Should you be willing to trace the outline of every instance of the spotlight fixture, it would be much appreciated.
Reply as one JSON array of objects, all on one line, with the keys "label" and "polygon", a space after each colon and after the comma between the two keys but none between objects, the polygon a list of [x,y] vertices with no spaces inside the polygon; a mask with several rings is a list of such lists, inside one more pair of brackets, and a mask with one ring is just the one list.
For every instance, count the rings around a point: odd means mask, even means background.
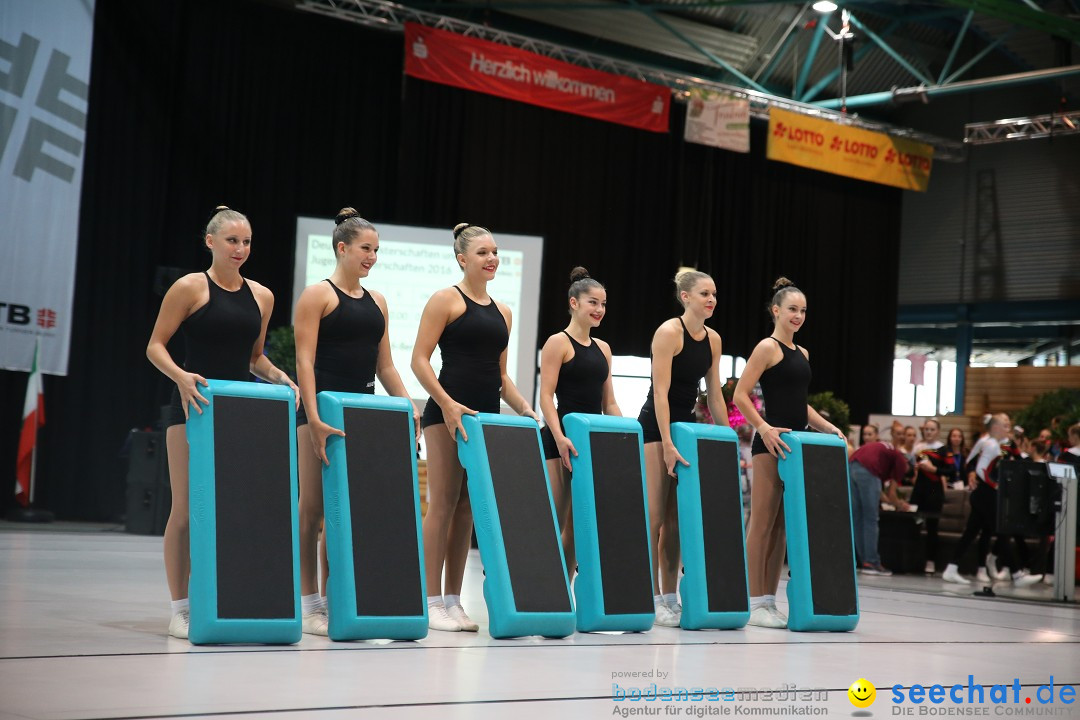
[{"label": "spotlight fixture", "polygon": [[830,13],[835,11],[838,7],[836,3],[829,0],[819,0],[812,5],[812,9],[820,13]]}]

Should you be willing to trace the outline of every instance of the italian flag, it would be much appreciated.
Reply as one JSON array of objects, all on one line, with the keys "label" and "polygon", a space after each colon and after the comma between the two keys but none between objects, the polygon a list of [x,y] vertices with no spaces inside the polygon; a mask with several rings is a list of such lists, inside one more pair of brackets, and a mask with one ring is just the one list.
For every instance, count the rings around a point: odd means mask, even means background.
[{"label": "italian flag", "polygon": [[43,397],[42,378],[38,363],[38,346],[35,345],[34,357],[26,391],[23,413],[23,421],[17,455],[15,494],[16,500],[24,506],[30,505],[32,489],[31,485],[34,448],[36,444],[38,428],[45,423]]}]

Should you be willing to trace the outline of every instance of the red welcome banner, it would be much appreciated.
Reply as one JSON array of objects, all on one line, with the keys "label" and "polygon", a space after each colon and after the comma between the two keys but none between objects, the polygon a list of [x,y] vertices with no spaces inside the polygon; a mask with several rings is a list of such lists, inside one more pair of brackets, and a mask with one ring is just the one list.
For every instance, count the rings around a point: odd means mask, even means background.
[{"label": "red welcome banner", "polygon": [[543,107],[656,132],[667,132],[670,103],[670,89],[623,76],[588,69],[508,46],[411,23],[405,23],[406,74],[413,77],[506,98]]}]

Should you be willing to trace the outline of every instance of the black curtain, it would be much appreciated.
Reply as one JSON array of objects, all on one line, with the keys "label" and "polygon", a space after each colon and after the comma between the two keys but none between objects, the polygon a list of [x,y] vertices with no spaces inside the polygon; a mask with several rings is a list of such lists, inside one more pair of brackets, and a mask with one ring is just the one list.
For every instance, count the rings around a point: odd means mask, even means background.
[{"label": "black curtain", "polygon": [[[808,294],[809,319],[798,340],[810,350],[815,390],[831,389],[851,404],[855,420],[889,406],[897,288],[901,191],[764,160],[765,128],[754,123],[751,153],[746,156],[682,142],[683,106],[673,105],[672,132],[658,135],[402,77],[402,37],[272,5],[239,0],[148,3],[138,0],[99,0],[96,10],[71,359],[68,377],[45,379],[47,421],[39,443],[39,502],[65,518],[114,519],[123,511],[124,465],[118,456],[130,428],[152,426],[171,386],[145,359],[144,350],[161,299],[154,280],[159,266],[201,271],[209,264],[200,240],[210,209],[223,203],[249,214],[255,243],[244,273],[273,289],[277,300],[271,327],[289,323],[295,215],[331,216],[342,205],[353,205],[369,218],[449,228],[461,220],[545,237],[540,323],[541,340],[564,325],[568,270],[583,264],[609,288],[609,314],[599,333],[621,354],[647,354],[653,328],[678,311],[671,280],[679,264],[694,265],[714,275],[721,299],[712,324],[722,335],[726,353],[746,356],[769,330],[764,308],[774,277],[787,274]],[[12,477],[26,375],[0,372],[0,477]],[[13,501],[0,491],[0,512]]]}]

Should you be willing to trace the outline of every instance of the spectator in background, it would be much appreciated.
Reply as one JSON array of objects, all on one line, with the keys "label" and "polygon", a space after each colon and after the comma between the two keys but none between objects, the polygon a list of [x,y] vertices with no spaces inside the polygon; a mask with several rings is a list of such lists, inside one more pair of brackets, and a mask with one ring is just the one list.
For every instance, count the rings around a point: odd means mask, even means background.
[{"label": "spectator in background", "polygon": [[[999,578],[995,557],[989,553],[991,537],[996,533],[997,521],[997,479],[994,467],[1008,449],[1003,449],[1003,444],[1008,435],[1011,423],[1008,414],[1000,413],[989,417],[985,424],[986,435],[976,443],[967,459],[969,474],[969,485],[973,490],[970,497],[971,511],[965,531],[956,548],[953,561],[947,566],[942,576],[943,580],[959,584],[970,584],[969,580],[959,575],[958,563],[975,537],[979,534],[978,557],[980,564],[985,564],[988,578],[992,581]],[[1041,576],[1031,575],[1025,568],[1012,572],[1012,581],[1015,586],[1022,587],[1030,585],[1041,580]],[[1006,538],[999,536],[997,544],[999,553],[1010,568],[1016,567],[1011,548]]]},{"label": "spectator in background", "polygon": [[1053,432],[1048,428],[1043,428],[1038,435],[1038,440],[1046,444],[1047,448],[1048,459],[1055,462],[1061,451],[1061,449],[1053,440]]},{"label": "spectator in background", "polygon": [[893,573],[881,564],[878,548],[879,531],[878,526],[879,508],[884,480],[891,480],[895,485],[907,472],[907,462],[902,453],[885,443],[875,442],[861,446],[851,457],[850,470],[852,497],[852,519],[856,553],[858,557],[858,571],[864,574],[889,576]]},{"label": "spectator in background", "polygon": [[879,441],[879,429],[877,425],[873,424],[866,424],[861,431],[861,441],[860,446]]},{"label": "spectator in background", "polygon": [[953,428],[949,432],[946,442],[942,449],[948,468],[948,479],[955,489],[962,489],[966,484],[966,460],[969,450],[966,444],[966,438],[964,432],[958,428]]},{"label": "spectator in background", "polygon": [[893,420],[890,429],[890,434],[888,442],[896,449],[902,449],[904,434],[904,425],[898,420]]},{"label": "spectator in background", "polygon": [[941,511],[944,505],[945,491],[947,480],[946,470],[948,468],[945,455],[940,451],[944,444],[939,440],[940,424],[936,419],[926,419],[921,428],[923,439],[914,445],[913,451],[916,475],[911,501],[925,516],[927,558],[925,568],[926,574],[935,572],[938,547],[938,530]]},{"label": "spectator in background", "polygon": [[1058,462],[1065,462],[1080,466],[1080,423],[1076,423],[1069,427],[1067,433],[1067,442],[1069,446],[1066,450],[1060,453],[1058,457]]}]

